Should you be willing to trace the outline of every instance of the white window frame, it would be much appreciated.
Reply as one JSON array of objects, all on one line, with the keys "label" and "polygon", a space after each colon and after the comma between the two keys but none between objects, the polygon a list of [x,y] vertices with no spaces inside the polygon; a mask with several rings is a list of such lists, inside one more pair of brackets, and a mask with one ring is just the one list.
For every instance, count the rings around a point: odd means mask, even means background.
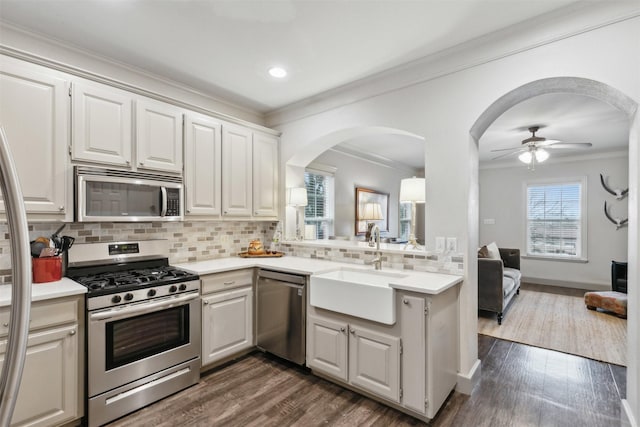
[{"label": "white window frame", "polygon": [[[587,203],[587,176],[559,178],[537,180],[532,180],[524,182],[523,187],[524,211],[524,229],[523,233],[524,239],[524,258],[574,262],[588,262],[587,245],[588,232]],[[529,212],[529,208],[528,191],[529,187],[552,186],[570,185],[571,184],[580,184],[580,242],[577,248],[578,252],[575,256],[571,255],[557,254],[545,253],[547,254],[529,253],[529,228],[528,224]]]},{"label": "white window frame", "polygon": [[[318,223],[327,223],[327,228],[325,238],[326,239],[334,234],[335,226],[335,175],[336,167],[316,163],[312,163],[305,169],[305,173],[309,173],[319,175],[321,175],[332,178],[331,188],[327,190],[328,196],[325,207],[325,213],[329,212],[332,215],[323,217],[322,219],[315,222],[316,228],[315,232],[317,237],[319,232],[318,227]],[[302,222],[306,225],[307,218],[305,217]]]}]

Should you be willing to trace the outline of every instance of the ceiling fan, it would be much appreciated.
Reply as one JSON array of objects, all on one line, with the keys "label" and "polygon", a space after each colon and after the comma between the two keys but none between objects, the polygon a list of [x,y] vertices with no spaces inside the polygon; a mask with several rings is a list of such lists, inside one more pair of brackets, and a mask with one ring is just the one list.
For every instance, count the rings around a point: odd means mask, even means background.
[{"label": "ceiling fan", "polygon": [[592,143],[578,143],[564,142],[557,140],[547,139],[536,135],[541,126],[532,126],[527,129],[533,135],[523,140],[520,147],[490,150],[493,152],[507,151],[508,152],[491,159],[495,160],[508,157],[517,154],[520,161],[528,165],[529,169],[535,170],[535,164],[543,162],[549,158],[549,153],[546,149],[582,149],[591,147]]}]

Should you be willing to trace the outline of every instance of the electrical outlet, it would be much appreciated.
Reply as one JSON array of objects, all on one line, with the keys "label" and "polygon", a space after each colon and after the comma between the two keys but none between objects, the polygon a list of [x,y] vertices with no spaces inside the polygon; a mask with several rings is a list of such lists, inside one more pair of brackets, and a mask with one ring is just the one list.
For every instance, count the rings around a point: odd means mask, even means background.
[{"label": "electrical outlet", "polygon": [[484,225],[495,225],[495,219],[491,218],[486,218],[488,219],[484,219],[483,222]]},{"label": "electrical outlet", "polygon": [[457,239],[453,237],[447,237],[446,242],[446,248],[447,252],[456,252],[457,250]]},{"label": "electrical outlet", "polygon": [[323,249],[318,249],[315,251],[316,257],[321,258],[327,258],[328,256],[328,251]]},{"label": "electrical outlet", "polygon": [[443,237],[436,237],[435,248],[436,252],[440,252],[441,253],[445,251],[445,238]]}]

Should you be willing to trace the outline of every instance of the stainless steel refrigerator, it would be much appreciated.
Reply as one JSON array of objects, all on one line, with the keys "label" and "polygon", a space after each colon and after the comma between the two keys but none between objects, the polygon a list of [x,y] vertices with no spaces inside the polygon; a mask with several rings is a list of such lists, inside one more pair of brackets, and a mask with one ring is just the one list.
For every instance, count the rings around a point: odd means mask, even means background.
[{"label": "stainless steel refrigerator", "polygon": [[9,331],[7,348],[0,377],[0,427],[9,426],[16,403],[25,361],[28,335],[28,320],[30,315],[31,297],[31,259],[29,245],[28,227],[22,193],[15,166],[4,129],[0,125],[0,190],[2,194],[8,226],[11,251],[12,271],[12,290]]}]

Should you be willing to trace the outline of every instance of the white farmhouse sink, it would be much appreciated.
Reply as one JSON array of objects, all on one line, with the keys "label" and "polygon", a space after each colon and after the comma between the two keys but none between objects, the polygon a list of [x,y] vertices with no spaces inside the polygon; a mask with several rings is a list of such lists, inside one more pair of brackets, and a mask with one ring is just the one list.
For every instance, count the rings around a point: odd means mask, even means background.
[{"label": "white farmhouse sink", "polygon": [[310,304],[313,306],[390,325],[394,324],[396,320],[395,311],[395,290],[389,286],[390,280],[405,277],[403,274],[371,270],[364,270],[345,268],[341,268],[327,272],[310,276]]}]

